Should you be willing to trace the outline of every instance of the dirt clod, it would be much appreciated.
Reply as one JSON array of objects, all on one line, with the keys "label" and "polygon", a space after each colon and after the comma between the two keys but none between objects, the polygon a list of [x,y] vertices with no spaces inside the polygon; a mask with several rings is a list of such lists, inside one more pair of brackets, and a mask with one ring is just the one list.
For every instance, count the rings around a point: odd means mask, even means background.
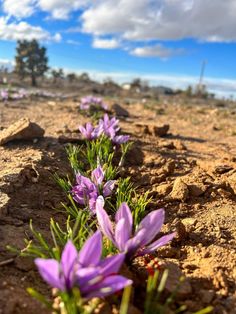
[{"label": "dirt clod", "polygon": [[177,178],[174,183],[173,188],[169,196],[172,200],[184,201],[188,198],[189,194],[188,186],[187,186],[181,178]]}]

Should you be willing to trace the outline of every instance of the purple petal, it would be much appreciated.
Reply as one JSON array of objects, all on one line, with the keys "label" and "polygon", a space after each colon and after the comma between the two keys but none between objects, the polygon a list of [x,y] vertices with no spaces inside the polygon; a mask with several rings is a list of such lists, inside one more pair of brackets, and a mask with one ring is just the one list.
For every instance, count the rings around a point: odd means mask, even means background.
[{"label": "purple petal", "polygon": [[176,234],[175,233],[171,233],[171,234],[166,235],[162,237],[156,241],[152,243],[144,249],[137,252],[136,256],[140,256],[151,253],[152,252],[156,250],[160,247],[165,245],[169,242],[174,238]]},{"label": "purple petal", "polygon": [[99,165],[96,169],[92,171],[91,177],[93,182],[98,186],[99,185],[101,185],[102,181],[103,183],[104,177],[104,172],[101,166]]},{"label": "purple petal", "polygon": [[113,138],[113,142],[116,144],[121,144],[125,143],[129,141],[130,137],[129,135],[118,135],[120,136],[116,136]]},{"label": "purple petal", "polygon": [[128,240],[125,246],[125,252],[127,252],[127,257],[132,257],[141,246],[142,248],[142,242],[144,237],[146,233],[146,230],[144,229],[140,229],[142,230],[138,231],[134,237]]},{"label": "purple petal", "polygon": [[80,264],[84,267],[88,267],[95,266],[98,264],[101,258],[102,250],[102,235],[100,231],[96,231],[85,243],[80,251],[79,256],[79,260]]},{"label": "purple petal", "polygon": [[103,126],[99,124],[98,126],[94,128],[93,135],[94,138],[98,138],[101,134],[102,136],[103,130]]},{"label": "purple petal", "polygon": [[100,271],[100,273],[104,276],[106,276],[118,273],[118,272],[124,261],[125,255],[126,254],[116,254],[118,255],[111,256],[106,258],[99,263]]},{"label": "purple petal", "polygon": [[86,287],[89,282],[95,278],[96,278],[101,275],[99,275],[99,268],[97,267],[85,267],[87,268],[82,268],[78,269],[77,273],[76,274],[77,278],[77,282],[80,288],[81,292],[86,291]]},{"label": "purple petal", "polygon": [[51,287],[60,289],[61,290],[65,290],[65,286],[61,280],[60,277],[60,268],[59,264],[56,260],[52,259],[47,259],[37,258],[36,260],[35,258],[35,263],[38,269],[41,276]]},{"label": "purple petal", "polygon": [[114,242],[113,229],[112,224],[109,217],[103,207],[104,203],[103,201],[102,203],[103,198],[101,197],[99,197],[96,204],[96,213],[99,226],[101,230],[110,240]]},{"label": "purple petal", "polygon": [[127,237],[130,238],[131,236],[133,223],[133,219],[132,214],[128,205],[125,202],[121,204],[115,216],[115,220],[117,224],[119,220],[123,218],[125,219],[125,223],[127,231]]},{"label": "purple petal", "polygon": [[76,264],[78,261],[78,253],[75,247],[72,242],[73,241],[68,241],[62,253],[61,262],[61,266],[62,270],[65,280],[65,282],[67,289],[71,289],[73,287],[74,281],[75,270]]},{"label": "purple petal", "polygon": [[138,230],[137,232],[142,229],[146,230],[142,242],[142,246],[149,244],[153,239],[159,232],[164,222],[165,214],[165,213],[164,209],[161,209],[150,212],[144,219],[143,219],[139,225]]},{"label": "purple petal", "polygon": [[122,276],[118,275],[113,275],[115,276],[110,276],[106,278],[101,282],[98,284],[91,287],[90,292],[87,293],[85,297],[89,299],[95,297],[104,297],[108,295],[110,295],[122,289],[127,286],[132,284],[132,280],[130,280]]},{"label": "purple petal", "polygon": [[94,214],[96,210],[96,203],[98,196],[98,194],[96,193],[91,193],[89,196],[89,203],[88,201],[89,208],[93,213]]},{"label": "purple petal", "polygon": [[116,180],[111,180],[107,181],[104,185],[103,190],[103,196],[106,197],[110,196],[111,195],[113,190],[115,186]]},{"label": "purple petal", "polygon": [[122,252],[125,250],[125,246],[128,240],[129,240],[130,234],[128,229],[126,226],[126,222],[124,218],[121,218],[116,225],[115,230],[115,239],[116,245],[120,252]]},{"label": "purple petal", "polygon": [[89,191],[93,191],[96,190],[96,187],[92,181],[88,178],[84,176],[82,176],[79,172],[76,176],[76,181],[79,186],[86,187]]},{"label": "purple petal", "polygon": [[86,137],[86,130],[84,126],[80,125],[79,124],[79,128],[78,126],[80,132],[82,132],[80,133]]}]

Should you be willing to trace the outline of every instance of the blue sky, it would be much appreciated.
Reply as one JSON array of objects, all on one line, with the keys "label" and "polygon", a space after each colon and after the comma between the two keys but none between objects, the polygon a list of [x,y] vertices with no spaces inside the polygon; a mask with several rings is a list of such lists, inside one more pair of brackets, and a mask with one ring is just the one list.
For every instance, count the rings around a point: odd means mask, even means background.
[{"label": "blue sky", "polygon": [[146,80],[151,84],[166,85],[176,88],[184,88],[190,84],[195,85],[198,81],[202,61],[206,59],[205,83],[210,90],[220,95],[236,94],[236,64],[235,60],[236,50],[236,0],[206,0],[95,0],[0,0],[0,64],[12,63],[14,59],[16,40],[21,39],[30,39],[35,38],[48,48],[48,54],[51,67],[63,67],[66,71],[89,72],[93,78],[101,80],[110,77],[120,82],[126,82],[138,76]]}]

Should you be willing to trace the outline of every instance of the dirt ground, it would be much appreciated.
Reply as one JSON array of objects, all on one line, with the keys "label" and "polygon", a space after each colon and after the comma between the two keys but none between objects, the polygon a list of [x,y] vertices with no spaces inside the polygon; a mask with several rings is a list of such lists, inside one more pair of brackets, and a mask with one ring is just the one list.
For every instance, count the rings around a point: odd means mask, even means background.
[{"label": "dirt ground", "polygon": [[[130,175],[139,188],[140,192],[149,191],[153,198],[149,209],[156,209],[162,207],[166,208],[166,223],[163,231],[177,230],[177,236],[170,247],[160,249],[158,253],[159,259],[169,263],[177,274],[182,273],[187,277],[175,300],[178,305],[187,304],[188,310],[184,313],[192,313],[208,305],[213,305],[214,313],[221,314],[227,313],[236,314],[236,178],[236,105],[225,106],[214,103],[201,102],[195,103],[175,98],[168,98],[162,101],[142,103],[141,101],[109,100],[110,104],[117,102],[129,111],[129,117],[121,119],[122,132],[131,134],[134,145],[128,156],[124,170],[125,175]],[[48,313],[43,307],[29,297],[25,289],[34,286],[40,291],[49,294],[49,289],[40,279],[31,259],[17,257],[6,249],[6,245],[24,248],[24,238],[30,237],[29,220],[33,219],[34,228],[40,231],[47,237],[49,233],[48,228],[50,217],[63,220],[55,209],[63,199],[63,193],[57,186],[53,178],[55,172],[63,173],[70,171],[65,152],[65,144],[58,140],[61,136],[76,137],[79,124],[84,123],[86,119],[78,114],[78,103],[73,99],[48,101],[44,99],[36,99],[31,101],[25,100],[5,104],[0,102],[0,128],[4,129],[20,118],[27,117],[45,129],[45,137],[38,141],[27,142],[19,141],[0,146],[0,241],[0,313],[21,313],[28,314]],[[156,126],[167,124],[171,127],[165,137],[157,136]]]}]

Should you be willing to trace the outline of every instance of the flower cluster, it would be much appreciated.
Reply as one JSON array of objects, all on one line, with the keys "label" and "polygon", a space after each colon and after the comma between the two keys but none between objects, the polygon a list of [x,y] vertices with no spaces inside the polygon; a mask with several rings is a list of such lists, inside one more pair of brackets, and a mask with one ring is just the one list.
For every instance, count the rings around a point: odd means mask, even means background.
[{"label": "flower cluster", "polygon": [[80,107],[81,110],[90,110],[92,107],[100,109],[107,110],[107,105],[105,104],[101,98],[93,96],[88,96],[81,98]]},{"label": "flower cluster", "polygon": [[9,94],[7,90],[1,90],[0,95],[1,95],[1,99],[4,101],[7,101],[9,97]]},{"label": "flower cluster", "polygon": [[18,91],[12,91],[9,89],[4,89],[0,91],[0,95],[2,100],[4,101],[11,100],[19,100],[23,98],[27,97],[27,94],[25,90],[21,89]]},{"label": "flower cluster", "polygon": [[91,140],[95,139],[101,136],[102,135],[104,135],[111,139],[114,144],[121,144],[125,143],[130,139],[129,135],[117,135],[117,134],[120,130],[119,124],[119,120],[114,117],[110,118],[109,118],[108,114],[104,114],[104,118],[100,119],[98,125],[94,127],[89,121],[85,126],[79,126],[79,129],[84,138]]},{"label": "flower cluster", "polygon": [[51,287],[64,291],[70,292],[74,287],[78,287],[83,298],[88,299],[95,297],[104,297],[122,289],[126,286],[132,284],[132,281],[122,276],[117,274],[124,260],[125,256],[124,254],[118,254],[101,260],[102,252],[102,236],[100,231],[98,231],[86,241],[79,254],[71,241],[67,243],[63,251],[60,262],[54,259],[47,259],[37,258],[35,262],[42,277]]},{"label": "flower cluster", "polygon": [[172,240],[176,233],[173,233],[163,236],[157,240],[154,240],[159,232],[164,222],[165,214],[164,209],[155,210],[148,214],[140,223],[135,232],[133,232],[133,219],[131,211],[126,203],[121,204],[115,216],[115,224],[112,223],[108,215],[104,209],[104,199],[100,196],[96,203],[96,212],[99,226],[104,235],[111,240],[116,248],[121,252],[126,252],[127,258],[131,258],[148,254],[165,245]]},{"label": "flower cluster", "polygon": [[[82,155],[77,154],[77,149],[70,150],[68,156],[73,169],[77,172],[76,177],[76,184],[71,188],[70,181],[66,182],[61,179],[61,185],[65,190],[70,192],[69,199],[73,206],[73,211],[66,205],[66,212],[76,220],[74,228],[68,227],[68,231],[64,232],[55,224],[51,225],[54,231],[53,238],[57,243],[57,235],[60,245],[50,251],[50,256],[55,257],[50,259],[37,258],[35,262],[41,276],[52,288],[57,288],[60,301],[60,307],[64,309],[66,314],[77,313],[78,308],[93,297],[103,298],[132,284],[132,281],[119,274],[122,264],[137,257],[152,253],[173,239],[175,233],[168,234],[157,238],[166,217],[164,209],[155,210],[147,214],[142,220],[136,218],[139,214],[144,212],[146,207],[146,198],[139,198],[132,213],[127,203],[133,207],[133,194],[132,186],[127,185],[127,179],[125,184],[120,184],[119,178],[116,191],[114,191],[116,180],[105,180],[105,177],[116,178],[120,162],[117,167],[113,165],[113,156],[116,148],[114,144],[125,144],[129,139],[129,135],[119,135],[119,120],[115,117],[110,118],[106,113],[95,127],[89,122],[84,126],[80,126],[79,130],[86,139],[91,141],[101,137],[101,140],[86,143],[82,148]],[[99,106],[104,109],[104,105],[101,99],[91,96],[81,99],[81,109],[86,110],[93,106]],[[116,212],[112,221],[107,212],[111,209],[115,210],[116,206],[112,203],[115,198],[117,204],[121,204]],[[87,239],[96,222],[97,230],[91,237]],[[81,166],[80,156],[88,158],[85,164]],[[108,206],[105,210],[105,199],[113,194],[115,195],[106,202]],[[122,153],[127,151],[128,144],[121,147]],[[82,211],[86,206],[94,216],[89,215],[87,211]],[[89,164],[88,176],[83,173]],[[77,310],[71,311],[71,303]],[[60,262],[58,257],[63,247]],[[78,209],[75,202],[83,207]],[[103,234],[108,241],[103,241]],[[45,243],[43,238],[43,247],[45,250]],[[81,216],[86,214],[86,220]],[[84,243],[82,249],[80,243]],[[102,254],[108,257],[102,258]],[[78,253],[77,248],[81,248]],[[114,251],[119,253],[114,255]],[[42,239],[41,235],[37,238]]]},{"label": "flower cluster", "polygon": [[110,180],[103,184],[105,174],[101,166],[99,166],[94,170],[92,171],[91,175],[91,179],[82,175],[79,172],[76,176],[76,185],[72,189],[72,194],[75,201],[80,204],[88,206],[91,211],[95,213],[96,202],[100,194],[106,197],[110,196],[114,188],[116,180]]}]

